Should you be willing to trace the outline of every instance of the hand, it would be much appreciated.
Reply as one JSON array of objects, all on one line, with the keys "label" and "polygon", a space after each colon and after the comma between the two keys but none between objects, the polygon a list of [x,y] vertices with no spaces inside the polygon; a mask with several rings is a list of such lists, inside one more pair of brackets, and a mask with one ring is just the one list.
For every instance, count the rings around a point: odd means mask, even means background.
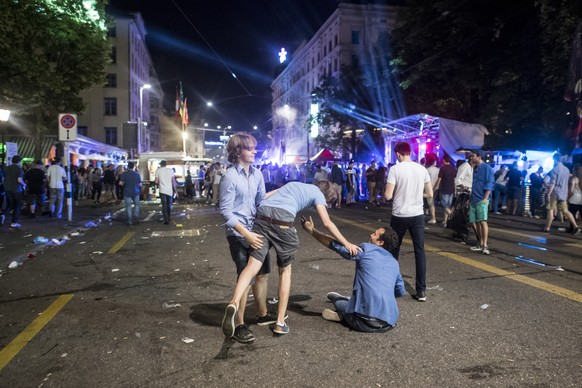
[{"label": "hand", "polygon": [[348,249],[350,253],[352,256],[356,256],[358,254],[358,250],[361,250],[361,248],[356,245],[349,243],[345,245],[346,249]]},{"label": "hand", "polygon": [[301,218],[302,227],[304,228],[305,232],[306,231],[311,234],[312,234],[314,227],[313,221],[311,216],[310,216],[308,221],[303,215]]},{"label": "hand", "polygon": [[262,247],[263,245],[263,236],[253,232],[249,232],[245,237],[245,238],[249,244],[253,249],[258,249]]}]

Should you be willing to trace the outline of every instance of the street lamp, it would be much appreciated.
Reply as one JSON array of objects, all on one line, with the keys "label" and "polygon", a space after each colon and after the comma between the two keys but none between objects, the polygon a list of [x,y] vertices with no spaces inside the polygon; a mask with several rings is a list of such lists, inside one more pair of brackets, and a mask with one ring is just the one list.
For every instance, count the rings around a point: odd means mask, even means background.
[{"label": "street lamp", "polygon": [[0,120],[2,123],[2,144],[3,148],[2,159],[2,166],[6,165],[5,164],[6,149],[5,134],[5,126],[6,126],[10,116],[11,111],[9,110],[4,109],[0,109]]},{"label": "street lamp", "polygon": [[152,86],[149,84],[145,84],[140,87],[139,92],[139,107],[140,105],[138,120],[137,143],[137,150],[138,154],[140,154],[142,150],[142,135],[143,109],[143,89],[150,89]]}]

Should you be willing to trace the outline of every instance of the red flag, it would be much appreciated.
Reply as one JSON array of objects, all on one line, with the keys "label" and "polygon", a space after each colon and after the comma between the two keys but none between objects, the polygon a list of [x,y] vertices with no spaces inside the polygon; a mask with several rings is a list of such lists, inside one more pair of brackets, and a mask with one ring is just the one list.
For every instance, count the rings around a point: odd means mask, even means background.
[{"label": "red flag", "polygon": [[185,100],[184,98],[183,109],[182,124],[185,126],[187,126],[189,122],[187,106],[187,97]]}]

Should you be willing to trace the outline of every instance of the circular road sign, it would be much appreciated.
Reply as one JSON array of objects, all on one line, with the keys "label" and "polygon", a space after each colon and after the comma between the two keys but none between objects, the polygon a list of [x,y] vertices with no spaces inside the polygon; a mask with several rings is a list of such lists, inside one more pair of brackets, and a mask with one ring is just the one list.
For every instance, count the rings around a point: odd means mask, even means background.
[{"label": "circular road sign", "polygon": [[76,120],[74,116],[70,115],[63,115],[61,118],[61,126],[65,128],[66,129],[70,129],[74,127],[76,123]]}]

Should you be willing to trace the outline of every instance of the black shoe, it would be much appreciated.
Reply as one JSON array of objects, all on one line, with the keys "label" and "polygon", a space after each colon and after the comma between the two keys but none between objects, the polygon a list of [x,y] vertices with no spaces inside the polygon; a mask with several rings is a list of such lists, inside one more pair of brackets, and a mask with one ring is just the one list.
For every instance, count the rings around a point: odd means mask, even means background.
[{"label": "black shoe", "polygon": [[262,326],[273,324],[277,322],[277,314],[276,314],[272,312],[267,312],[266,316],[261,317],[257,316],[257,325]]},{"label": "black shoe", "polygon": [[241,343],[248,343],[252,342],[256,339],[254,335],[245,324],[237,326],[234,333],[234,334],[232,338]]},{"label": "black shoe", "polygon": [[426,296],[424,291],[420,291],[419,293],[418,291],[414,297],[414,298],[420,302],[425,302],[426,300]]},{"label": "black shoe", "polygon": [[574,228],[574,229],[571,233],[571,235],[575,236],[576,235],[580,233],[581,231],[581,229],[579,228]]}]

